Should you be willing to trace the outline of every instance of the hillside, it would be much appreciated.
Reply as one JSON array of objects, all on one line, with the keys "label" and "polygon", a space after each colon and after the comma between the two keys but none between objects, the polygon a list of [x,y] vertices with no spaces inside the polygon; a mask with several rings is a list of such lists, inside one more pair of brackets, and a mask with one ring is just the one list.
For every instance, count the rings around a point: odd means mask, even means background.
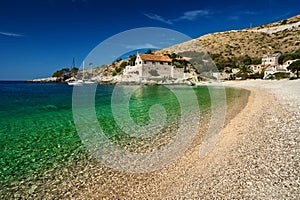
[{"label": "hillside", "polygon": [[[300,49],[300,14],[291,18],[249,29],[239,30],[234,30],[204,35],[198,38],[160,50],[156,51],[155,54],[161,55],[165,54],[180,53],[181,56],[191,58],[191,53],[194,59],[207,60],[206,54],[203,53],[203,50],[209,53],[220,71],[227,67],[238,67],[247,64],[259,64],[263,55],[276,53],[278,52],[285,53],[289,53]],[[120,66],[123,61],[115,62],[106,68],[103,74],[105,76],[121,74],[125,66]]]},{"label": "hillside", "polygon": [[294,16],[290,18],[282,20],[272,23],[256,27],[249,29],[247,30],[258,30],[266,28],[270,28],[286,25],[291,25],[296,23],[300,21],[300,14],[295,16]]},{"label": "hillside", "polygon": [[265,54],[272,54],[276,52],[287,53],[300,49],[300,15],[295,16],[295,17],[270,24],[250,29],[229,31],[216,33],[205,35],[194,40],[161,50],[159,53],[174,51],[179,51],[175,49],[185,49],[185,51],[194,51],[196,46],[202,46],[197,48],[200,49],[202,47],[214,58],[223,60],[221,61],[242,59],[245,57],[249,57],[258,60]]}]

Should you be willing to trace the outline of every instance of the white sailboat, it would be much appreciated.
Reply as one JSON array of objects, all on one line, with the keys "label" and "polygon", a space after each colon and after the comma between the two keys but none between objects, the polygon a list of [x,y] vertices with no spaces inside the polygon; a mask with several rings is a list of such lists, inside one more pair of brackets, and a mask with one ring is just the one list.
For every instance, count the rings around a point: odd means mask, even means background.
[{"label": "white sailboat", "polygon": [[83,64],[82,75],[83,73],[82,78],[82,80],[77,80],[69,82],[68,81],[68,85],[78,85],[91,84],[95,84],[95,82],[90,80],[85,80],[84,75],[85,71],[84,70],[84,62],[83,60]]},{"label": "white sailboat", "polygon": [[77,81],[72,81],[68,82],[68,85],[82,85],[83,83],[83,81],[81,80],[75,80]]}]

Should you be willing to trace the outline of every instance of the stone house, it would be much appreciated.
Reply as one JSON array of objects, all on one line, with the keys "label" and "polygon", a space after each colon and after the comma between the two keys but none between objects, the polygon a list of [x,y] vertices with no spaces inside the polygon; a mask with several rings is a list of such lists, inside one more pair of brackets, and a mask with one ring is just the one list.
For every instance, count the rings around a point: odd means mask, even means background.
[{"label": "stone house", "polygon": [[141,78],[172,78],[176,79],[185,77],[184,76],[184,69],[182,68],[176,68],[176,67],[172,65],[172,59],[167,56],[163,56],[148,54],[142,54],[138,53],[136,58],[135,65],[133,66],[126,66],[123,72],[123,75],[133,75],[137,76]]},{"label": "stone house", "polygon": [[267,65],[275,66],[279,64],[278,61],[279,56],[280,58],[281,53],[274,53],[276,54],[268,55],[264,55],[262,58],[262,65],[268,66]]}]

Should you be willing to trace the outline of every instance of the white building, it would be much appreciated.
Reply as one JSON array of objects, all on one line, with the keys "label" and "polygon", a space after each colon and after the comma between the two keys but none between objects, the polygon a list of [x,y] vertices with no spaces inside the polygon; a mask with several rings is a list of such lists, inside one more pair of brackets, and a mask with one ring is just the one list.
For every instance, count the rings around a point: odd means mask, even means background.
[{"label": "white building", "polygon": [[265,71],[265,77],[269,75],[272,75],[279,72],[287,73],[291,73],[290,70],[286,69],[290,66],[289,65],[298,60],[300,59],[296,59],[294,60],[289,60],[285,62],[281,65],[273,66],[268,66]]},{"label": "white building", "polygon": [[135,75],[141,78],[151,78],[155,77],[160,78],[183,78],[184,76],[184,69],[182,68],[175,68],[172,64],[172,60],[167,56],[161,56],[149,54],[139,54],[138,52],[137,57],[135,62],[135,66],[126,66],[123,72],[123,75]]},{"label": "white building", "polygon": [[262,65],[269,65],[274,66],[278,65],[278,58],[280,57],[281,53],[275,53],[277,54],[268,55],[264,55],[262,58]]},{"label": "white building", "polygon": [[263,69],[264,71],[264,67],[261,66],[263,65],[250,65],[249,67],[252,71],[254,73],[260,73]]}]

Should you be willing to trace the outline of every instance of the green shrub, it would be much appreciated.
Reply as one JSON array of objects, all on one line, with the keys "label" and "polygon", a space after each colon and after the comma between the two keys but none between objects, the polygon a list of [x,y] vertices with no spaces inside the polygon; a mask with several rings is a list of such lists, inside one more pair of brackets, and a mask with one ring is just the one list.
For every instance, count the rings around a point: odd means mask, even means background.
[{"label": "green shrub", "polygon": [[126,67],[128,64],[126,61],[124,61],[120,64],[120,68],[122,68],[122,69]]},{"label": "green shrub", "polygon": [[289,78],[290,74],[289,76],[289,73],[279,72],[277,73],[274,74],[274,75],[277,80],[286,79],[284,78]]}]

